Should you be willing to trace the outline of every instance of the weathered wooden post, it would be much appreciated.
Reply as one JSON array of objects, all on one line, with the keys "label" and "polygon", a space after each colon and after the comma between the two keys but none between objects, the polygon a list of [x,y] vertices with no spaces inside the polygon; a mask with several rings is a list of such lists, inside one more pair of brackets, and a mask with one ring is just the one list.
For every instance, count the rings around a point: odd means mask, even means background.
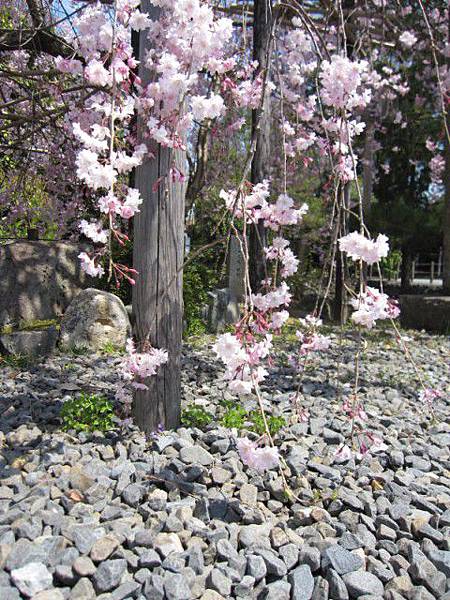
[{"label": "weathered wooden post", "polygon": [[[445,133],[445,169],[443,173],[445,190],[443,217],[443,238],[442,261],[442,269],[443,289],[450,294],[450,109],[447,101],[445,118],[446,122]],[[447,39],[450,44],[450,18],[448,21]],[[447,69],[450,70],[450,55],[447,55],[446,62]]]},{"label": "weathered wooden post", "polygon": [[[160,423],[166,428],[176,428],[180,423],[180,365],[183,309],[182,294],[182,274],[184,231],[184,185],[171,179],[170,168],[175,165],[183,174],[186,170],[184,152],[171,150],[152,143],[149,149],[155,158],[149,158],[136,170],[135,183],[143,198],[141,209],[134,219],[133,267],[138,271],[132,301],[135,320],[134,333],[138,345],[147,340],[155,347],[167,349],[169,356],[169,362],[160,369],[159,373],[147,381],[148,390],[137,390],[133,405],[133,415],[138,426],[148,433],[155,430]],[[147,0],[143,0],[141,10],[154,19],[158,18],[158,10]],[[138,73],[144,85],[150,81],[152,75],[141,61]],[[139,56],[143,56],[150,45],[145,35],[140,35]],[[138,134],[142,142],[145,126],[138,118]]]},{"label": "weathered wooden post", "polygon": [[[270,104],[270,91],[266,90],[263,104],[261,108],[252,111],[252,136],[256,136],[256,145],[251,167],[251,182],[255,184],[259,183],[270,176],[271,155],[270,140],[271,127]],[[253,59],[259,62],[258,75],[262,77],[268,77],[265,71],[269,70],[273,18],[271,0],[254,0],[253,9]],[[250,282],[253,291],[257,291],[262,281],[265,277],[265,260],[263,248],[266,244],[266,232],[262,222],[251,227],[249,236],[250,254]]]}]

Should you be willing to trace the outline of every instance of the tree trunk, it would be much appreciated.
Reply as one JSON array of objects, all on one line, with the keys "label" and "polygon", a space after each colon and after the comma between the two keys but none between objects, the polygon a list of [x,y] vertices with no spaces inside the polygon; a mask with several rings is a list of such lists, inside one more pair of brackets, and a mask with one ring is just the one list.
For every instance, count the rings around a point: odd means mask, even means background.
[{"label": "tree trunk", "polygon": [[[450,130],[450,107],[447,101],[446,110],[447,110],[446,119],[447,129],[445,139],[445,170],[444,175],[445,195],[444,204],[443,227],[443,253],[442,257],[443,263],[443,287],[446,292],[450,294],[450,141],[448,138],[448,133]],[[448,41],[450,44],[450,19],[448,19]],[[450,58],[447,54],[447,69],[450,70]]]},{"label": "tree trunk", "polygon": [[333,320],[340,324],[346,323],[346,296],[344,284],[344,276],[345,270],[343,252],[337,251],[336,257],[335,288],[335,293],[333,305]]},{"label": "tree trunk", "polygon": [[402,254],[401,267],[400,265],[401,288],[401,292],[406,292],[410,289],[412,280],[412,256],[409,248],[407,245],[403,245],[401,250]]},{"label": "tree trunk", "polygon": [[[172,182],[169,169],[174,165],[182,172],[186,171],[184,152],[174,151],[154,144],[149,149],[156,157],[147,160],[136,169],[135,184],[144,199],[141,208],[134,220],[133,266],[139,272],[133,291],[133,311],[135,319],[134,332],[138,348],[148,341],[155,347],[167,349],[169,357],[168,364],[161,367],[157,375],[147,379],[148,390],[136,390],[133,406],[133,415],[138,426],[148,433],[157,429],[160,424],[167,428],[176,428],[180,423],[180,366],[183,306],[182,301],[182,273],[184,230],[184,185]],[[154,20],[158,11],[146,0],[140,10],[148,13]],[[139,73],[144,85],[149,82],[150,74],[141,62]],[[140,56],[144,56],[146,37],[140,36]],[[138,119],[138,134],[141,138],[145,127]]]},{"label": "tree trunk", "polygon": [[373,158],[374,126],[371,115],[366,118],[366,125],[363,155],[363,172],[362,176],[363,184],[363,190],[362,201],[364,218],[366,218],[370,208],[373,191]]},{"label": "tree trunk", "polygon": [[[335,258],[335,290],[333,304],[332,308],[333,320],[340,324],[344,324],[347,320],[348,316],[347,297],[347,293],[345,287],[345,283],[347,267],[345,254],[337,248]],[[343,186],[341,183],[340,193],[342,195],[339,219],[339,232],[338,239],[347,232],[345,207],[349,208],[350,198],[350,184],[346,182]]]},{"label": "tree trunk", "polygon": [[[270,138],[271,129],[270,102],[270,92],[266,92],[262,110],[252,110],[252,136],[256,136],[256,148],[251,167],[251,183],[256,184],[268,178],[270,174],[270,161],[271,157]],[[270,63],[269,57],[271,44],[272,14],[271,0],[254,0],[253,43],[253,59],[259,62],[258,73],[264,74]],[[250,282],[253,291],[257,291],[266,275],[265,261],[263,248],[266,244],[266,232],[262,222],[260,222],[250,229],[249,243],[250,257]]]},{"label": "tree trunk", "polygon": [[[374,153],[373,149],[374,147],[374,133],[375,129],[372,116],[368,113],[365,119],[366,123],[363,156],[362,164],[363,168],[362,179],[362,211],[364,220],[366,223],[371,206],[373,191],[373,183],[374,163],[373,159]],[[364,262],[362,267],[363,271],[363,279],[367,284],[368,278],[368,268],[367,263]]]},{"label": "tree trunk", "polygon": [[[445,194],[444,206],[443,225],[443,253],[442,257],[443,263],[443,287],[446,292],[450,294],[450,144],[448,140],[446,140],[445,155],[445,170],[444,174]],[[450,131],[450,123],[449,112],[447,116],[448,127]]]}]

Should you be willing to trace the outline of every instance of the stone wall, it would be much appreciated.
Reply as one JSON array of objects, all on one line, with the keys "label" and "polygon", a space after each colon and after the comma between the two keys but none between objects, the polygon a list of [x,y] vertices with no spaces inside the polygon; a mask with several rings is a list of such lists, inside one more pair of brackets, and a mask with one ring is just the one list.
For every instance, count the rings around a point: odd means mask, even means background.
[{"label": "stone wall", "polygon": [[81,270],[78,255],[83,248],[77,244],[66,242],[22,241],[0,245],[0,328],[9,325],[16,325],[20,322],[54,319],[61,316],[71,301],[81,290],[89,285],[89,280]]},{"label": "stone wall", "polygon": [[423,329],[427,331],[446,334],[450,333],[450,296],[400,295],[401,321],[403,327],[422,330]]}]

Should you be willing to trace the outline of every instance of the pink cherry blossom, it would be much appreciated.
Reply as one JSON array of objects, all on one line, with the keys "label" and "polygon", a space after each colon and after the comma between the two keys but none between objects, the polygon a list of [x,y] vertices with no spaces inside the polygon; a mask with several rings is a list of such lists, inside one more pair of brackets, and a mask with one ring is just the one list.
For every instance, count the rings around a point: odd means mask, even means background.
[{"label": "pink cherry blossom", "polygon": [[371,95],[370,89],[366,87],[362,87],[364,76],[368,74],[369,64],[365,61],[352,61],[346,57],[338,55],[333,55],[330,60],[323,61],[320,74],[322,86],[321,93],[322,99],[325,104],[336,108],[349,109],[356,107],[364,107],[369,102]]},{"label": "pink cherry blossom", "polygon": [[432,388],[424,388],[419,395],[419,400],[420,402],[431,406],[436,399],[443,397],[443,393],[439,390]]},{"label": "pink cherry blossom", "polygon": [[205,119],[213,119],[219,117],[223,113],[225,108],[223,98],[216,94],[211,94],[209,97],[193,96],[191,100],[193,117],[198,121],[202,121]]},{"label": "pink cherry blossom", "polygon": [[101,223],[95,222],[88,222],[85,220],[81,220],[79,226],[80,231],[87,237],[96,243],[106,244],[108,236],[108,232],[102,228]]},{"label": "pink cherry blossom", "polygon": [[168,355],[167,351],[162,349],[150,348],[145,352],[136,352],[134,344],[132,340],[128,339],[126,347],[127,353],[121,364],[121,373],[124,381],[130,382],[131,386],[137,389],[147,389],[145,382],[147,378],[151,377],[157,373],[160,367],[168,362]]},{"label": "pink cherry blossom", "polygon": [[280,460],[278,451],[276,448],[268,446],[258,447],[257,444],[246,437],[238,438],[236,443],[242,462],[248,466],[260,472],[263,472],[279,466],[279,462]]},{"label": "pink cherry blossom", "polygon": [[330,337],[315,333],[305,334],[299,331],[296,331],[296,336],[301,343],[300,352],[301,355],[307,354],[310,352],[315,352],[328,350],[331,344]]},{"label": "pink cherry blossom", "polygon": [[442,183],[442,178],[445,171],[445,159],[440,155],[435,155],[429,162],[429,166],[433,183],[439,184]]},{"label": "pink cherry blossom", "polygon": [[138,10],[135,10],[131,15],[128,23],[131,28],[137,31],[140,31],[146,29],[151,26],[151,21],[147,15],[142,13]]},{"label": "pink cherry blossom", "polygon": [[358,232],[355,231],[339,239],[339,244],[340,250],[347,253],[353,261],[362,260],[370,265],[380,261],[380,259],[387,256],[389,251],[388,237],[380,233],[375,241],[374,241],[367,238]]},{"label": "pink cherry blossom", "polygon": [[90,256],[85,252],[81,252],[78,256],[81,262],[81,267],[84,272],[93,277],[100,277],[104,275],[104,269],[100,264],[96,265],[94,260],[90,258]]},{"label": "pink cherry blossom", "polygon": [[416,44],[417,40],[417,38],[412,32],[408,31],[404,31],[399,37],[399,41],[407,48],[410,48]]},{"label": "pink cherry blossom", "polygon": [[281,329],[282,326],[286,323],[289,318],[289,312],[285,310],[281,310],[283,311],[279,311],[272,313],[271,325],[272,329],[277,330]]},{"label": "pink cherry blossom", "polygon": [[112,78],[110,73],[103,65],[100,61],[94,59],[89,62],[84,71],[85,76],[89,83],[100,86],[105,86],[111,84]]},{"label": "pink cherry blossom", "polygon": [[356,309],[352,314],[351,318],[353,322],[369,329],[373,328],[377,320],[392,319],[397,318],[401,312],[396,302],[383,293],[374,288],[367,286],[366,290],[360,294],[357,298],[350,300],[351,305]]}]

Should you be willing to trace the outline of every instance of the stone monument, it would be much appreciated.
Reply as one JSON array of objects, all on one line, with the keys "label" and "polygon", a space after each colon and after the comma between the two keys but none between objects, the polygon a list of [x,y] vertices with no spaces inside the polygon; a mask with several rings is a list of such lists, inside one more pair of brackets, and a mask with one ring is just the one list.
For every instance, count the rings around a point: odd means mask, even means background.
[{"label": "stone monument", "polygon": [[245,268],[244,258],[242,254],[240,242],[238,238],[233,234],[230,239],[228,254],[228,287],[239,302],[243,299],[245,292],[245,286],[244,282]]}]

